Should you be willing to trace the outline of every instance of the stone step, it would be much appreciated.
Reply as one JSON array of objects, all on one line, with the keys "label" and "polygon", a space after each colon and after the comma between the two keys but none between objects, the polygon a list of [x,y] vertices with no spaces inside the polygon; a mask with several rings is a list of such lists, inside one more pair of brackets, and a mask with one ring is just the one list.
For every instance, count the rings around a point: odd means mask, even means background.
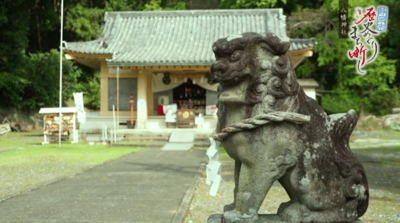
[{"label": "stone step", "polygon": [[[153,148],[160,148],[165,144],[168,142],[164,141],[139,141],[126,140],[115,143],[112,143],[112,146],[143,146]],[[210,143],[202,141],[193,141],[194,147],[209,147],[210,145]]]},{"label": "stone step", "polygon": [[169,137],[168,135],[136,135],[126,134],[125,136],[125,140],[132,140],[130,139],[137,140],[153,140],[164,141],[168,141]]}]

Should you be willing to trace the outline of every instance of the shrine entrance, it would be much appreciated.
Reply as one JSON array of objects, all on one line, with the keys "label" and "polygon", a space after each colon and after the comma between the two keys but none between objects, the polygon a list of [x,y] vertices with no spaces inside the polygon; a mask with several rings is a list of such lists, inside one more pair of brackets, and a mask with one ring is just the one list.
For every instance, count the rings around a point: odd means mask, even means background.
[{"label": "shrine entrance", "polygon": [[173,89],[173,103],[175,103],[178,105],[178,109],[193,109],[196,115],[201,113],[204,115],[206,111],[206,96],[207,90],[196,84],[192,79],[188,78],[186,82],[185,82],[179,86]]}]

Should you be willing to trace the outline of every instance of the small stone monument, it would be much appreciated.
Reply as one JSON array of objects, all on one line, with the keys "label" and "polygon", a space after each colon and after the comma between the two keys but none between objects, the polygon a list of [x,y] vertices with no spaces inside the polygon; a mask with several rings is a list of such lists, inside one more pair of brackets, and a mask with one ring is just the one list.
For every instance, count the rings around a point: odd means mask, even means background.
[{"label": "small stone monument", "polygon": [[[288,39],[283,39],[273,34],[245,33],[239,36],[224,38],[215,42],[212,48],[217,59],[211,68],[210,83],[219,83],[218,96],[218,123],[214,139],[220,141],[231,158],[235,160],[235,177],[234,202],[224,207],[224,214],[216,214],[209,217],[208,223],[299,222],[354,222],[367,211],[369,199],[368,183],[363,167],[349,148],[349,138],[357,122],[357,115],[353,109],[343,114],[327,115],[315,100],[307,96],[299,85],[289,57],[286,53],[290,46]],[[274,181],[279,181],[289,195],[290,201],[281,204],[276,215],[259,215],[258,211]]]}]

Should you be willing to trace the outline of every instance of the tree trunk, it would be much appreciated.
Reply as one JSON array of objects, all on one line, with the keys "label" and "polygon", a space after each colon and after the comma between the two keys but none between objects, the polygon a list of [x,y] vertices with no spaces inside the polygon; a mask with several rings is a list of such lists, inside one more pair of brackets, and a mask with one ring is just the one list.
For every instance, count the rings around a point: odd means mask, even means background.
[{"label": "tree trunk", "polygon": [[[339,74],[340,80],[340,89],[342,92],[342,74],[341,73]],[[342,100],[340,100],[340,108],[342,108]]]},{"label": "tree trunk", "polygon": [[37,29],[38,41],[39,51],[42,52],[43,52],[41,40],[40,29],[40,27],[38,15],[38,11],[36,11],[36,15]]},{"label": "tree trunk", "polygon": [[359,110],[359,120],[361,120],[364,116],[364,103],[363,101],[360,105]]},{"label": "tree trunk", "polygon": [[[363,118],[364,116],[364,109],[365,105],[363,101],[362,101],[359,107],[359,120]],[[363,95],[363,91],[362,87],[358,86],[358,93],[360,98],[362,99],[364,94]]]}]

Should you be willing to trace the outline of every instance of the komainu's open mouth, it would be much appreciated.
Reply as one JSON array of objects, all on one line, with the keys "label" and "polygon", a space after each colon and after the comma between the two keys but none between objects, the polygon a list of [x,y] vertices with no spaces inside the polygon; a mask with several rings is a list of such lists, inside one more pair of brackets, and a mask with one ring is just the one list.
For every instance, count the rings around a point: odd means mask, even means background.
[{"label": "komainu's open mouth", "polygon": [[246,77],[238,79],[232,80],[228,82],[220,82],[221,86],[221,92],[219,97],[219,101],[222,103],[240,103],[245,104],[246,102],[245,98],[246,94],[246,90],[248,86],[249,81],[249,77]]}]

